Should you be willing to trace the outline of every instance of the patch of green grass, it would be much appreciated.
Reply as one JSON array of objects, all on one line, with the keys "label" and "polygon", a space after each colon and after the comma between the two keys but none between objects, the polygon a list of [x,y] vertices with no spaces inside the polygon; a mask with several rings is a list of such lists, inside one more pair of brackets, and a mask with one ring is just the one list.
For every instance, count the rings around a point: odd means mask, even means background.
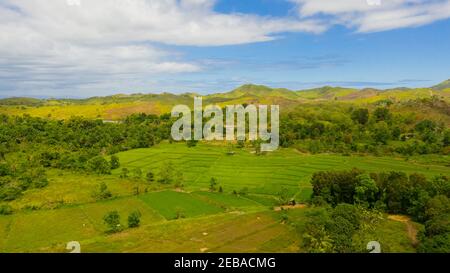
[{"label": "patch of green grass", "polygon": [[231,194],[224,193],[206,192],[194,192],[193,195],[199,198],[217,206],[224,208],[234,208],[262,206],[263,205],[252,200],[248,199],[244,197]]},{"label": "patch of green grass", "polygon": [[73,208],[68,208],[51,210],[35,211],[33,212],[14,214],[5,243],[6,244],[0,248],[10,252],[37,251],[45,251],[45,248],[58,243],[63,244],[73,240],[80,240],[89,238],[95,235],[96,231],[81,209],[78,206]]},{"label": "patch of green grass", "polygon": [[371,230],[366,230],[362,232],[357,233],[354,237],[355,247],[362,251],[366,250],[367,243],[371,241],[376,241],[380,243],[381,247],[381,251],[384,253],[414,253],[415,251],[412,240],[408,236],[407,229],[405,223],[391,220],[384,220],[378,224]]},{"label": "patch of green grass", "polygon": [[107,175],[96,175],[72,172],[53,169],[48,169],[47,173],[49,180],[49,185],[41,189],[32,189],[25,192],[23,196],[11,202],[10,205],[17,210],[23,209],[29,207],[33,207],[43,209],[52,209],[66,205],[81,204],[95,202],[93,194],[98,188],[100,183],[104,182],[115,197],[130,196],[134,194],[136,185],[142,191],[146,188],[152,187],[143,181],[128,179],[122,179],[117,176]]},{"label": "patch of green grass", "polygon": [[269,195],[251,194],[247,194],[245,197],[248,199],[252,200],[259,203],[269,207],[272,207],[278,205],[279,201],[273,196]]},{"label": "patch of green grass", "polygon": [[[301,154],[292,149],[279,149],[274,152],[259,156],[252,153],[251,149],[235,149],[235,155],[227,155],[227,147],[218,145],[211,145],[207,143],[200,143],[195,147],[190,148],[183,143],[163,143],[154,147],[146,149],[138,149],[117,154],[123,167],[133,170],[135,168],[141,168],[144,173],[151,171],[157,176],[163,163],[171,161],[175,167],[183,173],[184,179],[183,183],[186,191],[208,191],[211,178],[216,178],[218,186],[222,186],[225,193],[229,193],[247,188],[249,193],[276,195],[285,187],[290,193],[301,201],[308,200],[311,192],[310,178],[314,172],[330,170],[347,170],[353,168],[359,168],[368,172],[397,171],[403,171],[409,173],[418,172],[430,177],[436,175],[449,173],[447,166],[436,164],[427,164],[423,162],[409,162],[404,159],[389,157],[359,156],[346,156],[322,154],[317,155]],[[112,173],[118,177],[120,170],[116,170]]]},{"label": "patch of green grass", "polygon": [[224,211],[224,209],[202,200],[190,194],[181,192],[169,191],[163,191],[161,192],[153,192],[139,196],[139,198],[152,208],[169,220],[178,218],[189,217],[219,213]]},{"label": "patch of green grass", "polygon": [[89,220],[98,231],[102,232],[106,231],[106,227],[104,223],[103,218],[107,213],[114,210],[118,211],[121,218],[121,224],[125,229],[127,226],[127,219],[129,214],[134,211],[139,211],[141,214],[141,224],[146,225],[153,224],[164,220],[164,218],[155,211],[149,207],[146,203],[139,199],[135,197],[125,197],[127,198],[122,198],[83,205],[81,207],[83,211]]}]

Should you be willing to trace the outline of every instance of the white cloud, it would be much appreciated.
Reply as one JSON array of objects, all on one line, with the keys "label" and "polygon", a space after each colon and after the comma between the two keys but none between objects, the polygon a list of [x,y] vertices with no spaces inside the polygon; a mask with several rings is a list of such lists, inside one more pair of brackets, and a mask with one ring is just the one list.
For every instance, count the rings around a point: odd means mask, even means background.
[{"label": "white cloud", "polygon": [[301,17],[306,18],[320,16],[332,16],[328,19],[329,25],[340,24],[356,28],[358,32],[373,32],[389,30],[400,28],[420,26],[444,19],[450,18],[450,0],[379,0],[379,6],[375,0],[291,0],[299,5],[299,13]]},{"label": "white cloud", "polygon": [[[334,24],[343,24],[363,32],[378,31],[426,24],[441,19],[450,17],[450,0],[382,0],[381,6],[369,6],[365,0],[287,0],[298,4],[299,15],[281,18],[237,13],[225,14],[214,11],[215,0],[0,0],[0,96],[13,96],[16,90],[26,94],[32,92],[58,95],[58,91],[79,95],[93,95],[87,92],[114,92],[125,87],[145,89],[149,83],[160,75],[197,72],[208,69],[208,61],[187,61],[182,54],[165,46],[218,46],[243,44],[268,41],[276,39],[285,32],[298,32],[321,33]],[[68,5],[78,1],[81,5]],[[326,22],[323,15],[327,16]]]},{"label": "white cloud", "polygon": [[7,90],[25,90],[29,88],[51,89],[64,87],[75,89],[96,84],[103,85],[110,82],[110,89],[118,88],[113,85],[118,82],[125,83],[131,79],[135,82],[145,83],[147,78],[155,74],[193,72],[203,69],[202,64],[183,61],[183,56],[176,52],[164,50],[157,44],[201,46],[216,46],[241,44],[273,40],[281,32],[320,32],[325,30],[324,26],[310,19],[303,20],[283,18],[273,18],[241,14],[221,14],[214,11],[215,1],[211,0],[34,0],[1,0],[0,5],[0,79],[3,83],[0,89]]}]

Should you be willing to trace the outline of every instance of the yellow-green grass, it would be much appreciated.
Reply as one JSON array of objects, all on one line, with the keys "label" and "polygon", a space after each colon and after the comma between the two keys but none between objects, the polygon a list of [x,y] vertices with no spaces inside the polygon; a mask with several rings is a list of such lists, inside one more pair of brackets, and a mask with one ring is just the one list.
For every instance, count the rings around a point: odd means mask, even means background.
[{"label": "yellow-green grass", "polygon": [[95,229],[85,215],[82,209],[78,207],[71,208],[37,211],[16,214],[5,217],[10,219],[11,223],[6,233],[0,234],[4,242],[0,247],[0,252],[16,252],[43,251],[47,248],[55,244],[62,242],[68,242],[74,240],[80,240],[89,238],[97,234]]},{"label": "yellow-green grass", "polygon": [[[389,220],[385,219],[373,227],[369,230],[365,230],[356,234],[353,239],[356,243],[356,247],[362,251],[367,248],[367,242],[374,241],[379,242],[381,247],[381,251],[385,253],[415,253],[414,243],[408,235],[406,223]],[[415,225],[420,226],[419,224],[415,223],[410,223]]]},{"label": "yellow-green grass", "polygon": [[[406,161],[402,158],[365,156],[346,156],[327,154],[312,155],[299,153],[293,149],[280,149],[274,152],[259,156],[246,149],[234,149],[235,155],[228,155],[226,146],[210,145],[206,143],[201,143],[196,147],[189,148],[183,143],[164,143],[148,149],[138,149],[117,154],[122,165],[130,170],[140,168],[144,173],[151,171],[157,176],[162,165],[170,162],[184,174],[184,189],[188,191],[208,191],[212,177],[217,179],[218,185],[222,186],[225,192],[239,191],[246,187],[251,194],[257,194],[276,195],[283,187],[290,191],[292,195],[302,200],[308,199],[311,193],[310,178],[314,172],[330,170],[347,170],[353,168],[358,168],[369,172],[402,171],[409,173],[419,172],[429,177],[441,174],[450,174],[448,167],[440,165]],[[117,169],[113,174],[117,176],[121,173]]]},{"label": "yellow-green grass", "polygon": [[[315,171],[359,168],[369,171],[399,171],[423,173],[429,177],[439,174],[449,174],[448,167],[439,164],[448,162],[448,157],[434,158],[430,162],[414,160],[407,161],[399,158],[301,154],[292,149],[280,149],[273,153],[257,156],[248,149],[236,149],[234,155],[228,155],[226,146],[201,143],[196,147],[190,148],[181,143],[164,143],[148,149],[139,149],[118,154],[122,166],[131,170],[138,167],[157,174],[163,163],[170,161],[184,173],[183,192],[162,190],[156,181],[149,185],[146,181],[119,178],[120,169],[114,171],[112,175],[90,175],[57,170],[48,170],[49,184],[46,188],[26,191],[22,197],[10,203],[15,209],[15,214],[7,216],[0,216],[0,252],[47,252],[51,251],[64,252],[66,243],[73,240],[80,241],[84,252],[209,252],[291,252],[298,251],[302,235],[287,224],[280,224],[279,214],[269,210],[277,203],[277,193],[285,186],[298,201],[309,199],[311,191],[310,178]],[[368,233],[364,240],[373,238],[381,240],[387,251],[413,252],[404,224],[385,220],[373,233]],[[129,213],[136,210],[142,212],[141,228],[127,229],[116,235],[106,235],[103,217],[107,212],[117,210],[121,216],[121,224],[125,227]],[[92,194],[100,182],[105,182],[116,198],[112,200],[100,201],[93,199]],[[216,178],[224,193],[208,192],[211,176]],[[288,211],[297,213],[301,222],[305,220],[305,209]],[[235,190],[239,192],[244,186],[248,188],[248,194],[230,194]],[[140,196],[134,196],[136,185],[142,190]],[[43,210],[19,210],[34,206]],[[150,192],[142,193],[146,186]],[[174,220],[177,215],[184,218]]]},{"label": "yellow-green grass", "polygon": [[27,208],[38,208],[42,209],[55,208],[62,205],[73,204],[78,204],[95,202],[93,194],[98,188],[100,183],[104,182],[115,197],[126,196],[132,195],[135,191],[135,187],[139,187],[142,191],[146,188],[153,188],[143,181],[128,179],[123,179],[116,176],[100,175],[95,175],[58,170],[48,168],[47,172],[49,183],[44,189],[33,189],[24,192],[23,196],[9,203],[15,210]]},{"label": "yellow-green grass", "polygon": [[86,252],[212,252],[288,252],[294,249],[291,242],[295,245],[295,240],[287,243],[280,241],[278,245],[272,242],[280,238],[296,238],[296,234],[291,228],[285,225],[281,225],[271,211],[252,213],[229,213],[170,221],[148,226],[143,226],[136,229],[129,229],[119,234],[99,237],[81,241],[82,250]]}]

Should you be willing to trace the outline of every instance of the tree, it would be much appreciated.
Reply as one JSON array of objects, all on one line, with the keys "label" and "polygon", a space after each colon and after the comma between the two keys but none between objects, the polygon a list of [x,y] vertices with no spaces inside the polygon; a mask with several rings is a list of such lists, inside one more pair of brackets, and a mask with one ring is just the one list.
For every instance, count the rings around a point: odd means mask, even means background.
[{"label": "tree", "polygon": [[450,181],[449,177],[444,176],[440,175],[442,176],[437,176],[432,179],[430,183],[430,188],[429,190],[431,191],[432,195],[444,195],[450,198]]},{"label": "tree", "polygon": [[150,172],[147,172],[146,176],[147,182],[151,183],[154,182],[154,176],[153,172],[149,171]]},{"label": "tree", "polygon": [[238,140],[237,143],[236,147],[239,148],[244,148],[245,146],[245,142],[242,140]]},{"label": "tree", "polygon": [[278,191],[277,197],[278,195],[278,201],[280,205],[284,205],[288,204],[292,195],[291,195],[289,191],[286,187],[282,187],[282,188],[279,193]]},{"label": "tree", "polygon": [[130,228],[134,228],[139,226],[140,224],[141,213],[139,211],[135,211],[131,213],[130,213],[128,217],[128,227]]},{"label": "tree", "polygon": [[13,210],[11,206],[6,204],[2,205],[0,205],[0,215],[8,215],[12,214]]},{"label": "tree", "polygon": [[94,192],[93,197],[98,200],[100,200],[107,199],[112,197],[112,193],[109,190],[107,186],[104,182],[101,182],[98,187],[98,190]]},{"label": "tree", "polygon": [[424,133],[432,131],[435,131],[437,127],[437,124],[433,121],[426,119],[419,122],[415,125],[415,130],[418,132],[423,134]]},{"label": "tree", "polygon": [[110,174],[111,172],[111,166],[109,162],[104,158],[101,156],[96,156],[87,161],[87,168],[89,171],[94,172],[98,174]]},{"label": "tree", "polygon": [[103,217],[104,223],[107,225],[108,231],[112,233],[117,232],[121,230],[120,220],[120,216],[118,212],[119,211],[110,211]]},{"label": "tree", "polygon": [[175,183],[175,187],[182,187],[184,186],[183,182],[184,184],[184,175],[182,171],[180,170],[176,170],[175,173],[174,177]]},{"label": "tree", "polygon": [[191,139],[191,140],[186,141],[187,147],[191,148],[192,147],[196,147],[198,142],[198,140]]},{"label": "tree", "polygon": [[122,168],[121,175],[120,173],[120,178],[128,178],[129,174],[129,170],[126,168]]},{"label": "tree", "polygon": [[431,219],[440,215],[449,214],[450,214],[450,199],[443,195],[437,195],[430,199],[427,204],[425,210],[425,215],[427,219]]},{"label": "tree", "polygon": [[317,172],[313,174],[311,181],[313,188],[313,196],[320,196],[328,203],[334,206],[340,203],[346,203],[353,204],[355,195],[355,189],[359,182],[358,176],[363,172],[357,169],[354,169],[350,171],[335,171]]},{"label": "tree", "polygon": [[370,207],[374,205],[377,200],[377,195],[379,191],[375,181],[369,175],[365,174],[362,174],[357,177],[358,181],[357,185],[355,188],[355,194],[354,199],[356,203],[361,204],[365,204]]},{"label": "tree", "polygon": [[210,180],[210,188],[209,186],[210,191],[214,191],[216,190],[217,180],[216,178],[212,177]]},{"label": "tree", "polygon": [[159,173],[159,177],[158,182],[160,182],[162,184],[169,184],[173,182],[175,177],[175,169],[171,162],[165,162],[161,168]]},{"label": "tree", "polygon": [[261,139],[258,139],[251,142],[251,143],[255,151],[256,156],[261,154],[261,146],[262,142]]},{"label": "tree", "polygon": [[374,125],[374,126],[372,134],[374,140],[378,143],[387,144],[387,142],[390,138],[390,135],[389,128],[386,122],[382,121],[379,122]]},{"label": "tree", "polygon": [[133,168],[133,172],[132,174],[133,178],[138,180],[142,178],[142,170],[139,168],[135,168],[134,170]]},{"label": "tree", "polygon": [[444,131],[443,136],[443,140],[442,140],[444,147],[450,146],[450,129],[448,129]]},{"label": "tree", "polygon": [[307,220],[305,222],[305,227],[303,231],[303,238],[301,247],[310,253],[330,253],[334,251],[333,243],[334,243],[332,238],[326,227],[331,220],[328,212],[324,209],[319,209],[321,210],[309,212]]},{"label": "tree", "polygon": [[391,114],[388,108],[384,107],[379,107],[374,111],[374,115],[376,122],[383,121],[387,121],[391,119]]},{"label": "tree", "polygon": [[364,108],[360,108],[355,110],[354,110],[351,115],[352,120],[362,125],[364,125],[368,122],[369,118],[369,113],[368,109]]},{"label": "tree", "polygon": [[449,253],[450,251],[450,233],[445,233],[443,234],[431,237],[427,237],[423,239],[420,243],[418,247],[418,252],[421,253]]},{"label": "tree", "polygon": [[178,219],[185,218],[185,212],[183,208],[179,207],[177,207],[176,210],[175,219]]},{"label": "tree", "polygon": [[117,169],[121,166],[120,165],[119,159],[116,155],[112,155],[114,156],[111,156],[111,162],[110,160],[111,168],[112,170]]},{"label": "tree", "polygon": [[403,172],[397,172],[393,171],[388,173],[380,173],[377,178],[377,184],[383,194],[383,200],[385,203],[389,212],[396,213],[407,213],[407,208],[410,207],[411,202],[412,187],[410,183],[407,175]]}]

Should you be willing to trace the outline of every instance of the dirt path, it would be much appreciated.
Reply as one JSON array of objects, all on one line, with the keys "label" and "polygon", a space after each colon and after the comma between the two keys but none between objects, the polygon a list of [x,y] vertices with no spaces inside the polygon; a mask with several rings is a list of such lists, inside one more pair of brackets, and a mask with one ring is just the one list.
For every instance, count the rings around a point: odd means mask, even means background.
[{"label": "dirt path", "polygon": [[274,210],[277,211],[293,209],[302,209],[306,207],[306,205],[304,204],[298,204],[294,205],[287,205],[275,207]]},{"label": "dirt path", "polygon": [[416,227],[413,222],[412,222],[410,217],[402,215],[390,215],[389,214],[388,219],[404,223],[406,226],[408,236],[412,242],[412,243],[415,247],[418,243],[418,241],[417,237],[418,231]]}]

